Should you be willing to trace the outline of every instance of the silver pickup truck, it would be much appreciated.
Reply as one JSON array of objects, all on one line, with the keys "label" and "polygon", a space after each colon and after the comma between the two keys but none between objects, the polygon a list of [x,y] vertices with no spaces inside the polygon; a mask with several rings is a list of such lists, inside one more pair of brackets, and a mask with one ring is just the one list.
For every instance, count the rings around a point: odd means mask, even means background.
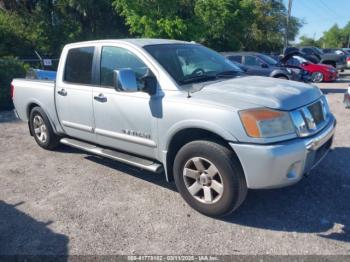
[{"label": "silver pickup truck", "polygon": [[187,203],[198,211],[210,216],[223,216],[233,211],[244,201],[248,189],[276,188],[291,185],[297,182],[315,166],[324,157],[331,147],[336,121],[329,109],[327,101],[318,88],[308,84],[265,77],[245,76],[240,69],[219,54],[199,44],[172,40],[150,39],[128,39],[95,41],[70,44],[64,47],[59,64],[56,82],[22,79],[15,79],[12,83],[14,104],[19,117],[28,123],[30,132],[40,146],[46,149],[53,149],[60,143],[80,149],[90,153],[109,158],[146,170],[164,174],[168,182],[174,180],[178,190]]}]

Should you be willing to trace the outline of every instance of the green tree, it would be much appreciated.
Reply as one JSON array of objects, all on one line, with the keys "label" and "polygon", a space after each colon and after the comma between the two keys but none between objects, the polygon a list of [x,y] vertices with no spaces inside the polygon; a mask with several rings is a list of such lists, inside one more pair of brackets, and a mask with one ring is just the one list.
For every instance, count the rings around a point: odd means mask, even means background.
[{"label": "green tree", "polygon": [[325,48],[338,48],[342,47],[343,43],[343,34],[342,29],[339,28],[337,24],[333,25],[328,31],[324,32],[323,37],[323,43]]},{"label": "green tree", "polygon": [[[126,22],[130,29],[130,33],[136,36],[147,37],[157,37],[199,41],[219,51],[228,50],[248,49],[253,50],[276,50],[281,48],[283,44],[284,31],[286,24],[286,9],[281,0],[175,0],[171,1],[165,0],[154,0],[150,1],[142,0],[114,0],[113,4],[117,11],[125,18]],[[290,23],[290,39],[294,39],[302,23],[296,18],[292,17]]]},{"label": "green tree", "polygon": [[[286,22],[287,12],[286,8],[281,0],[251,0],[251,5],[253,5],[251,16],[248,20],[252,22],[248,29],[244,41],[246,50],[276,51],[282,50],[285,36]],[[292,16],[289,21],[289,34],[288,39],[293,41],[303,23],[300,20]]]},{"label": "green tree", "polygon": [[195,0],[174,0],[170,1],[166,0],[149,1],[145,0],[135,0],[131,1],[127,0],[114,0],[113,5],[118,12],[125,18],[126,24],[130,29],[130,33],[136,36],[151,37],[155,37],[177,39],[193,40],[192,35],[196,35],[196,23],[194,15],[194,8]]},{"label": "green tree", "polygon": [[13,13],[10,13],[0,10],[0,57],[5,56],[14,55],[21,56],[28,55],[33,48],[32,42],[30,41],[28,36],[28,32],[24,23],[20,16]]},{"label": "green tree", "polygon": [[321,42],[319,40],[315,40],[312,38],[307,37],[307,36],[304,35],[300,37],[300,41],[299,45],[302,46],[310,46],[321,47]]},{"label": "green tree", "polygon": [[200,41],[207,45],[220,51],[231,50],[238,50],[243,46],[242,39],[244,33],[248,26],[248,19],[252,7],[247,1],[231,0],[197,0],[195,8],[195,13],[199,22],[201,25],[201,35],[198,37]]}]

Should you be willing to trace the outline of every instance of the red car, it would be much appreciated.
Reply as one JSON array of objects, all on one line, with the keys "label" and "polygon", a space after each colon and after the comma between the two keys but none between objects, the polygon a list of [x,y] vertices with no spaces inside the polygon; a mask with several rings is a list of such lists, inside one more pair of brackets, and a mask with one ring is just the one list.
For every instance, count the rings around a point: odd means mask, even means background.
[{"label": "red car", "polygon": [[294,55],[288,59],[287,64],[301,67],[302,68],[311,74],[311,81],[319,83],[319,82],[334,81],[337,79],[338,75],[337,71],[334,67],[330,65],[320,64],[315,64],[298,55]]}]

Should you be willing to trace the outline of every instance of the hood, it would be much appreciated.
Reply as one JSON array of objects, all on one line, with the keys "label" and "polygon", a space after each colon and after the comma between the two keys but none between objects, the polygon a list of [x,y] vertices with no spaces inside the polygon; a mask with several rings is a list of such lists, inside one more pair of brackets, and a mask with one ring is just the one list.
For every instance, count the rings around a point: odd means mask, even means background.
[{"label": "hood", "polygon": [[266,107],[268,108],[284,110],[291,110],[308,104],[318,99],[322,94],[320,90],[315,86],[299,82],[267,77],[251,76],[247,77],[239,77],[227,80],[206,85],[200,91],[193,93],[193,99],[201,99],[234,107],[242,106],[242,103],[249,104],[248,106]]},{"label": "hood", "polygon": [[284,55],[280,60],[281,63],[284,64],[292,57],[295,56],[299,56],[304,58],[307,59],[304,53],[303,53],[298,50],[294,50],[289,52],[284,54]]}]

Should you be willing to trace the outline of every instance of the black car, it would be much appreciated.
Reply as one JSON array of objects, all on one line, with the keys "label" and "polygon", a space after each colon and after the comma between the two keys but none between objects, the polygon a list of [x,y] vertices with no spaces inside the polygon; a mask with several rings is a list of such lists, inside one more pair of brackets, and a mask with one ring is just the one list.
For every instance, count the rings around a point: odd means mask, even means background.
[{"label": "black car", "polygon": [[[305,55],[308,60],[309,60],[314,63],[320,63],[324,64],[331,65],[335,68],[342,71],[346,68],[346,57],[344,54],[330,53],[332,52],[326,53],[321,49],[316,47],[311,46],[307,46],[305,47],[299,47],[299,51]],[[288,53],[288,48],[287,48],[284,53]]]},{"label": "black car", "polygon": [[264,54],[253,52],[225,52],[227,53],[222,53],[226,58],[233,62],[235,62],[243,65],[243,70],[246,74],[251,75],[269,76],[272,77],[285,79],[290,80],[303,81],[302,77],[302,73],[300,71],[289,68],[282,65],[274,59]]}]

